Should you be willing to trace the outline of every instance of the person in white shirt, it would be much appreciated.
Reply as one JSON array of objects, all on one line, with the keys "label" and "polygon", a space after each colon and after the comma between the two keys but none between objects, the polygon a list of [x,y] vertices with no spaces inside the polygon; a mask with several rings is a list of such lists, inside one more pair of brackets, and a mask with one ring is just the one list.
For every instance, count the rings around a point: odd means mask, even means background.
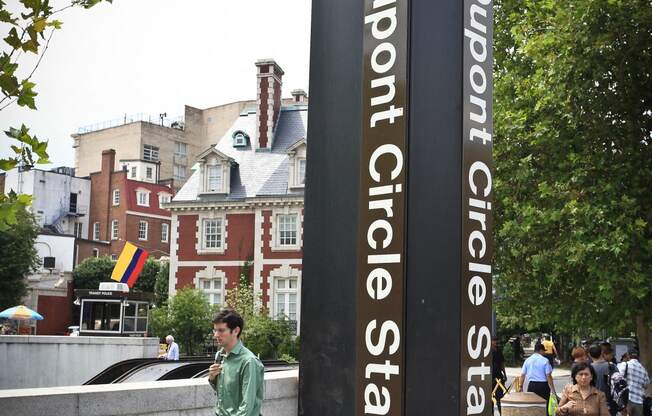
[{"label": "person in white shirt", "polygon": [[166,354],[165,357],[166,360],[179,360],[179,349],[178,344],[174,342],[174,339],[172,335],[168,335],[165,339],[166,339],[166,343],[168,344],[168,349]]},{"label": "person in white shirt", "polygon": [[628,352],[629,360],[619,363],[618,366],[619,371],[623,374],[628,384],[629,390],[629,402],[627,406],[628,416],[643,416],[643,404],[645,396],[645,390],[650,383],[650,379],[646,370],[638,360],[638,353],[635,349]]}]

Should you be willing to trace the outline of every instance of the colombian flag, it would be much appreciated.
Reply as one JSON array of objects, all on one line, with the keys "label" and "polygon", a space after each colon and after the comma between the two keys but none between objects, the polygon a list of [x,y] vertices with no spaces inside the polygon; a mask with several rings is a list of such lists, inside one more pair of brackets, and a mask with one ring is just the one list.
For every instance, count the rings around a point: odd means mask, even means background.
[{"label": "colombian flag", "polygon": [[130,289],[133,286],[138,278],[141,271],[148,256],[148,252],[128,242],[127,241],[119,257],[111,275],[111,279],[123,283],[127,283]]}]

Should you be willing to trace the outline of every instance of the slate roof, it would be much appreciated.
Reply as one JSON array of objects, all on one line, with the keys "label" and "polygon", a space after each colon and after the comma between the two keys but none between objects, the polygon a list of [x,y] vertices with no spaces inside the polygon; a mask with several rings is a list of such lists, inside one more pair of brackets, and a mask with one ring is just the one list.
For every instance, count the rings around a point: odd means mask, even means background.
[{"label": "slate roof", "polygon": [[232,135],[237,131],[241,131],[247,134],[251,140],[255,140],[256,115],[254,109],[245,110],[224,135],[216,140],[215,149],[236,161],[231,170],[230,194],[226,195],[199,195],[200,183],[200,173],[197,168],[172,200],[178,202],[200,201],[204,202],[221,201],[236,201],[248,198],[294,196],[303,196],[303,189],[288,189],[289,174],[288,167],[289,157],[287,153],[290,147],[306,137],[307,127],[307,105],[294,105],[282,107],[271,150],[254,150],[251,145],[243,148],[234,148]]}]

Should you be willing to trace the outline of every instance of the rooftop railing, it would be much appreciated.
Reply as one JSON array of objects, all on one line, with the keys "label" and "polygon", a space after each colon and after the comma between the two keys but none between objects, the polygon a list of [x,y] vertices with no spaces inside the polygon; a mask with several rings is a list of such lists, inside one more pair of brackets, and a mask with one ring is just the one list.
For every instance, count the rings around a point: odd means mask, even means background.
[{"label": "rooftop railing", "polygon": [[123,117],[84,126],[78,128],[78,134],[84,134],[100,130],[119,126],[139,121],[146,122],[170,128],[176,128],[182,130],[184,129],[184,120],[183,116],[180,116],[172,118],[167,118],[165,114],[162,114],[158,116],[153,116],[149,114],[140,113],[129,115],[125,114]]}]

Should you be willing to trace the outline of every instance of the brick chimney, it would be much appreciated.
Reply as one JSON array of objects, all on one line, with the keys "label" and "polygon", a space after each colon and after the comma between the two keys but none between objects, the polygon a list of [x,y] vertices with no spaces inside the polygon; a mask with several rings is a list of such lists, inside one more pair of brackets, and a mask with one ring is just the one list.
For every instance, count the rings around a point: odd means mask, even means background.
[{"label": "brick chimney", "polygon": [[115,153],[116,153],[114,149],[102,150],[102,157],[101,172],[104,174],[110,174],[113,172],[115,165]]},{"label": "brick chimney", "polygon": [[284,72],[278,64],[272,59],[264,59],[256,61],[257,73],[257,102],[256,125],[256,137],[254,143],[255,149],[271,149],[275,130],[281,110],[281,101],[282,79]]},{"label": "brick chimney", "polygon": [[293,97],[293,100],[295,104],[299,104],[304,103],[307,101],[307,95],[305,91],[301,89],[296,89],[290,92]]}]

